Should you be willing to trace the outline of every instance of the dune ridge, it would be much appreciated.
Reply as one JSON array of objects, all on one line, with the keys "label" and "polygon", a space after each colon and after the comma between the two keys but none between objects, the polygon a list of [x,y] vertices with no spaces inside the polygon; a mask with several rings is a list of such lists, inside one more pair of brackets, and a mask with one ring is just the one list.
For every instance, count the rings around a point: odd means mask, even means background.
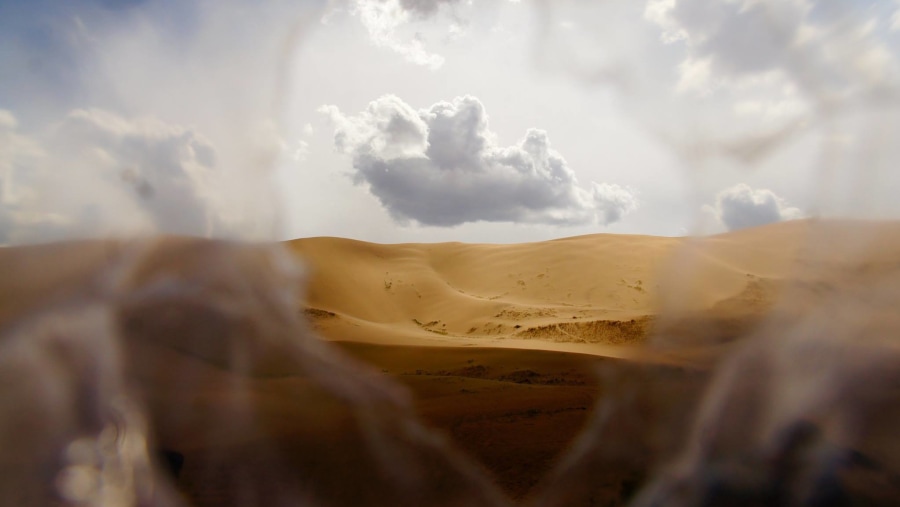
[{"label": "dune ridge", "polygon": [[330,339],[402,344],[510,346],[559,350],[577,343],[583,352],[609,353],[608,345],[639,345],[651,334],[660,312],[681,315],[708,313],[726,314],[763,313],[774,300],[804,240],[808,224],[799,222],[701,239],[599,234],[528,244],[464,244],[458,243],[381,245],[352,240],[325,237],[294,240],[287,243],[289,250],[307,265],[309,283],[306,296],[307,314],[321,333]]}]

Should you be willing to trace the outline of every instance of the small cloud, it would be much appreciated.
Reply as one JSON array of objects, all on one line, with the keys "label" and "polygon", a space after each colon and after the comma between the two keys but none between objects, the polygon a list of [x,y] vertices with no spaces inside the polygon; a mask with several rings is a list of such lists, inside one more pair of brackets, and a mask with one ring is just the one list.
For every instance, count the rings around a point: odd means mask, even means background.
[{"label": "small cloud", "polygon": [[[419,34],[406,41],[398,33],[400,28],[413,21],[428,19],[436,15],[442,5],[458,4],[459,0],[357,0],[352,12],[357,15],[367,30],[372,41],[375,45],[389,49],[401,55],[409,62],[436,70],[444,64],[444,57],[426,50],[422,36]],[[451,35],[459,35],[461,23],[452,23],[450,30]]]},{"label": "small cloud", "polygon": [[679,26],[673,15],[673,11],[676,5],[675,0],[649,0],[645,6],[644,17],[646,20],[659,26],[662,30],[661,40],[666,44],[672,44],[679,41],[687,39],[688,35],[684,29]]},{"label": "small cloud", "polygon": [[469,28],[467,24],[454,22],[450,26],[448,30],[448,40],[457,40],[462,38],[466,36],[469,32]]},{"label": "small cloud", "polygon": [[688,93],[692,92],[702,96],[709,94],[712,89],[712,75],[710,61],[709,59],[688,59],[679,64],[678,68],[679,80],[675,90],[680,93]]},{"label": "small cloud", "polygon": [[397,97],[388,95],[371,102],[366,110],[356,115],[345,115],[336,106],[322,106],[320,112],[329,115],[335,127],[334,141],[336,149],[352,157],[354,181],[369,188],[396,221],[448,227],[477,221],[563,225],[612,224],[637,208],[637,200],[630,190],[614,184],[596,182],[588,189],[581,187],[564,157],[551,147],[548,133],[530,128],[516,145],[497,146],[495,134],[490,130],[484,106],[476,97],[458,97],[449,102],[439,102],[426,109],[416,110]]},{"label": "small cloud", "polygon": [[606,183],[592,183],[592,192],[594,204],[599,214],[598,218],[600,223],[607,224],[611,224],[619,221],[626,215],[636,210],[638,206],[638,202],[636,197],[632,191],[618,185]]},{"label": "small cloud", "polygon": [[306,160],[309,153],[309,143],[305,141],[301,140],[296,143],[294,148],[290,151],[289,156],[295,161],[300,162]]},{"label": "small cloud", "polygon": [[784,200],[769,189],[754,189],[743,182],[722,191],[717,195],[715,206],[705,206],[704,210],[712,215],[730,231],[788,220],[802,218],[803,214],[798,208],[788,206]]}]

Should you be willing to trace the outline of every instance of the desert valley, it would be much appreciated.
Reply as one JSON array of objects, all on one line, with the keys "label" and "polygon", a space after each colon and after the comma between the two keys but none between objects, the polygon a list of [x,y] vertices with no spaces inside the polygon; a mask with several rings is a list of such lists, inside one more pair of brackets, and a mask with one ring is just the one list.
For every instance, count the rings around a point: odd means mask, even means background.
[{"label": "desert valley", "polygon": [[900,226],[894,223],[794,221],[704,238],[592,235],[528,244],[374,244],[335,238],[301,239],[273,246],[178,238],[117,242],[90,241],[0,249],[0,295],[3,455],[0,494],[20,505],[443,505],[729,505],[738,499],[745,505],[890,505],[900,497],[900,441],[894,436],[900,368],[897,305],[900,301]]}]

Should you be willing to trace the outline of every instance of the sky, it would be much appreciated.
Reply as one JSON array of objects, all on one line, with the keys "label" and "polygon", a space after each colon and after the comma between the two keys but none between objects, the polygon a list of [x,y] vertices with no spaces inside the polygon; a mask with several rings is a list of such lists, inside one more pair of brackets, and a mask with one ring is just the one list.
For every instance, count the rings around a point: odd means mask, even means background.
[{"label": "sky", "polygon": [[900,120],[900,2],[889,0],[610,0],[599,1],[497,0],[0,0],[0,244],[24,244],[64,239],[169,233],[260,240],[334,235],[376,242],[524,242],[603,232],[675,236],[715,233],[805,217],[900,218],[899,144],[892,141]]}]

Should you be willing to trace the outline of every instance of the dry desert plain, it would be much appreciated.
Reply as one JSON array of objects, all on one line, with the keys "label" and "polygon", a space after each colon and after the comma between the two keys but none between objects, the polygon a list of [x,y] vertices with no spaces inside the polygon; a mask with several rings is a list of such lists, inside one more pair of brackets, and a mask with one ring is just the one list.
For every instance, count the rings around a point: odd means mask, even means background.
[{"label": "dry desert plain", "polygon": [[18,505],[85,504],[107,494],[115,504],[158,505],[624,505],[640,492],[638,505],[890,505],[900,497],[900,449],[896,436],[900,366],[896,342],[900,279],[900,225],[891,223],[796,221],[703,238],[591,235],[530,244],[498,245],[457,243],[382,245],[335,238],[302,238],[277,247],[180,238],[129,241],[90,241],[0,249],[0,376],[0,435],[5,451],[0,461],[0,494]]}]

